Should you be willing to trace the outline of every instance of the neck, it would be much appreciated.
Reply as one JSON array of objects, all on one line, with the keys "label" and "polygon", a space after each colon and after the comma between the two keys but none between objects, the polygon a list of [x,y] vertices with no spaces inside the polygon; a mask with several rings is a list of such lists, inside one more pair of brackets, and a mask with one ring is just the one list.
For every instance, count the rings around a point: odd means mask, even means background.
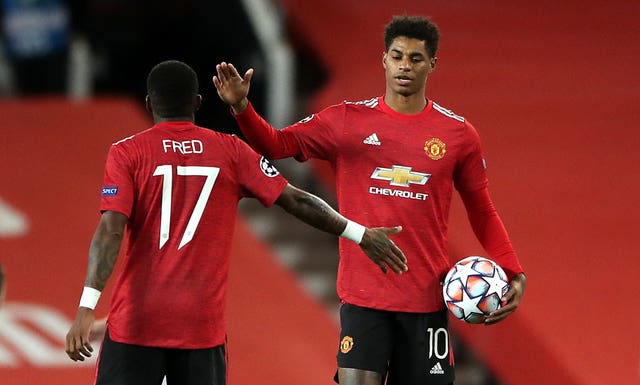
[{"label": "neck", "polygon": [[154,123],[172,122],[175,121],[187,121],[194,122],[194,115],[176,116],[169,117],[161,116],[154,114],[153,115]]},{"label": "neck", "polygon": [[427,101],[424,95],[424,92],[421,92],[413,94],[407,96],[396,93],[386,93],[384,97],[384,103],[396,112],[404,114],[416,114],[422,112],[427,105]]}]

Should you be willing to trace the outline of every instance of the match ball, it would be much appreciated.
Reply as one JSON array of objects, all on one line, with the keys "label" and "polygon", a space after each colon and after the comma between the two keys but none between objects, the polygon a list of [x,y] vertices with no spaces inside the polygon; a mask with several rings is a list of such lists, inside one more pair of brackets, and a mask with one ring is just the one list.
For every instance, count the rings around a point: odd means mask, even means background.
[{"label": "match ball", "polygon": [[486,317],[492,312],[500,308],[503,295],[508,291],[509,285],[506,274],[502,268],[491,260],[480,256],[470,256],[459,261],[448,272],[443,283],[443,295],[446,306],[456,319],[469,323],[483,323]]}]

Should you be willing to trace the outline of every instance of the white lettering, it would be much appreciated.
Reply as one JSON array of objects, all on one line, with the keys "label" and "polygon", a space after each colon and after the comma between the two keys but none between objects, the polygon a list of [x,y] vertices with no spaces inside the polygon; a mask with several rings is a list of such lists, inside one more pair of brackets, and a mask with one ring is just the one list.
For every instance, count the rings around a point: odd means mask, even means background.
[{"label": "white lettering", "polygon": [[164,140],[162,141],[163,145],[163,147],[165,154],[167,151],[167,150],[171,148],[171,140]]},{"label": "white lettering", "polygon": [[420,200],[425,201],[429,195],[425,193],[417,193],[410,191],[398,190],[387,188],[380,188],[372,186],[369,189],[369,193],[371,194],[389,196],[394,196],[409,199]]},{"label": "white lettering", "polygon": [[192,140],[192,144],[194,153],[203,153],[203,143],[199,140]]},{"label": "white lettering", "polygon": [[199,140],[196,139],[192,140],[188,140],[180,142],[166,139],[162,141],[163,149],[165,153],[170,150],[174,152],[178,152],[182,154],[198,154],[203,153],[204,149],[203,143]]}]

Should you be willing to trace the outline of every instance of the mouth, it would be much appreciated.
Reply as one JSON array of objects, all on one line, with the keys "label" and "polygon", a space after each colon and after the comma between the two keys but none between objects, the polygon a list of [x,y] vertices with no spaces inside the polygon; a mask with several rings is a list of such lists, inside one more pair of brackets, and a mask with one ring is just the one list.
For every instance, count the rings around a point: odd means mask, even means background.
[{"label": "mouth", "polygon": [[413,80],[413,79],[407,76],[401,75],[395,77],[396,82],[400,85],[409,85]]}]

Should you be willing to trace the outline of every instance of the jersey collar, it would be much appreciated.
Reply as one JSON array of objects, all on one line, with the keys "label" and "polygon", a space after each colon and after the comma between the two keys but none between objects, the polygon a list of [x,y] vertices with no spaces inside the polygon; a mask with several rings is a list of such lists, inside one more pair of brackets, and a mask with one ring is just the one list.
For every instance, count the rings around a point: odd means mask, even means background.
[{"label": "jersey collar", "polygon": [[431,100],[427,100],[427,103],[425,107],[421,112],[414,114],[405,114],[397,112],[390,108],[384,101],[384,95],[379,97],[379,103],[380,108],[384,113],[389,115],[395,118],[403,120],[408,120],[408,121],[420,119],[427,115],[432,109],[433,104]]}]

